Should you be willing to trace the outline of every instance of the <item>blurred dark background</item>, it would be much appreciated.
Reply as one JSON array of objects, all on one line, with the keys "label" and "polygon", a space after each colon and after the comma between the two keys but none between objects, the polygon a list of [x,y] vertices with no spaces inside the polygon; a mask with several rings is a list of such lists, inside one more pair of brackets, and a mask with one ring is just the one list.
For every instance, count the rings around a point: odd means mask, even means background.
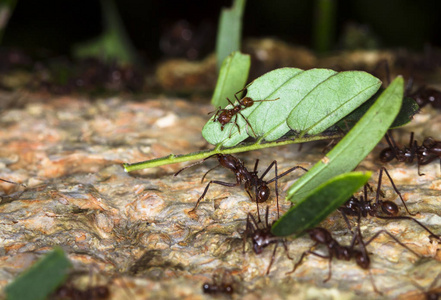
[{"label": "blurred dark background", "polygon": [[[160,59],[170,57],[185,57],[191,59],[199,59],[214,51],[217,25],[221,8],[232,4],[230,0],[210,1],[203,0],[185,1],[179,0],[153,1],[116,0],[117,7],[126,30],[139,54],[148,62],[154,62]],[[97,36],[102,30],[102,18],[100,2],[93,0],[67,0],[61,1],[42,0],[38,1],[18,1],[4,34],[2,46],[20,48],[33,55],[65,55],[70,53],[72,45]],[[380,48],[404,47],[417,51],[422,50],[426,45],[441,46],[441,1],[417,0],[337,0],[335,49],[343,48],[342,37],[349,24],[355,24],[355,27],[370,34]],[[314,0],[279,0],[275,1],[255,0],[247,2],[243,22],[243,37],[274,37],[293,44],[311,47],[314,9]]]}]

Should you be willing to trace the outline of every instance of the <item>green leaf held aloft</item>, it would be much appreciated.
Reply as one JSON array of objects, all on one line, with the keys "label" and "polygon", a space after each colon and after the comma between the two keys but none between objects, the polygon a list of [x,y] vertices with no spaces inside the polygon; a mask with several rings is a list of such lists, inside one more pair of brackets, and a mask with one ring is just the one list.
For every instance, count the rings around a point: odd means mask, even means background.
[{"label": "green leaf held aloft", "polygon": [[[211,102],[213,106],[223,108],[229,104],[227,98],[229,98],[233,103],[236,101],[235,94],[236,93],[244,88],[247,80],[251,63],[250,56],[239,52],[240,51],[235,51],[225,59],[220,70],[215,90]],[[242,96],[240,92],[237,96],[238,97]]]},{"label": "green leaf held aloft", "polygon": [[316,164],[303,176],[290,187],[287,192],[287,199],[293,202],[297,202],[303,199],[315,188],[330,179],[340,174],[352,171],[370,152],[378,143],[385,134],[400,110],[403,97],[404,86],[402,77],[397,77],[383,93],[360,120],[336,146],[322,159]]},{"label": "green leaf held aloft", "polygon": [[54,250],[38,261],[33,266],[23,273],[12,283],[6,287],[7,300],[20,300],[24,299],[33,300],[45,299],[59,286],[67,279],[69,269],[71,265],[61,248],[55,248]]},{"label": "green leaf held aloft", "polygon": [[242,23],[242,18],[246,0],[234,0],[233,4],[231,8],[223,8],[220,16],[217,35],[216,48],[217,66],[219,70],[225,58],[233,52],[240,50],[241,41]]},{"label": "green leaf held aloft", "polygon": [[272,227],[272,233],[278,236],[285,236],[293,234],[300,234],[307,229],[315,227],[330,214],[343,204],[360,188],[365,185],[371,176],[371,172],[364,173],[358,172],[352,172],[339,175],[322,184],[315,189],[305,198],[299,202],[280,218],[276,222]]},{"label": "green leaf held aloft", "polygon": [[[203,136],[210,144],[226,147],[233,147],[250,136],[259,138],[266,141],[274,141],[280,138],[290,131],[300,132],[300,136],[307,134],[317,134],[329,128],[354,110],[373,95],[381,85],[381,81],[368,73],[359,71],[336,72],[328,69],[313,69],[305,71],[297,68],[280,68],[265,74],[254,81],[247,87],[247,96],[255,100],[274,100],[254,103],[251,107],[245,109],[221,130],[220,122],[214,122],[214,116],[207,122],[202,131]],[[250,125],[242,118],[246,117]],[[251,124],[253,131],[249,128]],[[232,107],[227,105],[227,109]]]}]

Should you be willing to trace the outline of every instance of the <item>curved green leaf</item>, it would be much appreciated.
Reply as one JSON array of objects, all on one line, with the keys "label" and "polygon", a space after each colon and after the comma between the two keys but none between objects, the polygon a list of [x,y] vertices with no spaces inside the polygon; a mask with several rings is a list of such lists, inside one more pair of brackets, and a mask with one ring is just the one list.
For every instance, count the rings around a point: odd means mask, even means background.
[{"label": "curved green leaf", "polygon": [[30,268],[22,274],[12,283],[6,287],[7,298],[8,300],[35,299],[45,299],[59,286],[65,281],[68,275],[67,271],[71,265],[69,260],[65,256],[64,251],[60,248],[55,248],[54,250],[38,261]]},{"label": "curved green leaf", "polygon": [[366,72],[352,71],[338,73],[332,70],[324,69],[313,69],[305,71],[295,68],[282,68],[270,72],[258,78],[247,87],[247,96],[255,100],[269,100],[280,99],[273,101],[257,102],[252,106],[241,111],[242,115],[246,118],[253,128],[252,131],[242,116],[238,115],[236,120],[238,127],[234,123],[235,118],[221,130],[220,122],[213,122],[214,117],[209,120],[202,130],[202,134],[209,143],[226,147],[233,147],[250,136],[254,137],[253,132],[266,141],[275,141],[291,130],[312,134],[319,133],[330,127],[365,101],[370,98],[381,85],[381,81]]},{"label": "curved green leaf", "polygon": [[239,51],[235,51],[225,58],[221,67],[213,96],[211,102],[213,106],[223,108],[228,105],[227,97],[233,102],[235,102],[234,94],[245,86],[248,76],[251,62],[249,55],[243,54]]},{"label": "curved green leaf", "polygon": [[347,201],[352,194],[353,194],[367,182],[371,176],[371,172],[364,173],[358,172],[352,172],[339,175],[322,184],[315,189],[305,198],[299,202],[280,218],[276,222],[272,227],[272,233],[278,236],[285,236],[293,234],[300,234],[305,230],[316,226],[339,207]]},{"label": "curved green leaf", "polygon": [[375,77],[368,73],[359,71],[349,71],[338,73],[330,77],[310,91],[302,101],[293,109],[288,118],[288,126],[294,130],[309,134],[317,134],[325,130],[354,110],[373,95],[381,87],[381,81]]},{"label": "curved green leaf", "polygon": [[338,144],[320,161],[316,164],[304,175],[289,188],[287,192],[287,199],[293,202],[298,202],[305,198],[311,191],[324,182],[337,175],[351,171],[363,160],[382,138],[396,117],[400,109],[403,97],[404,86],[402,77],[397,77],[383,93],[360,120]]}]

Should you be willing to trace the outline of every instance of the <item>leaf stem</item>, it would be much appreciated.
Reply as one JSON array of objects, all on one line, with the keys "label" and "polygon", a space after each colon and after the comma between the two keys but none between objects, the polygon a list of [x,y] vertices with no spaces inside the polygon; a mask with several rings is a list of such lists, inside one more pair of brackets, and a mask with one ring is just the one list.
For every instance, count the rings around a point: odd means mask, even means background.
[{"label": "leaf stem", "polygon": [[281,140],[266,143],[262,143],[259,139],[256,143],[248,144],[244,144],[231,148],[226,148],[222,149],[218,144],[214,149],[191,153],[183,155],[177,155],[171,154],[167,156],[141,162],[131,164],[127,163],[123,164],[124,170],[127,172],[165,165],[195,160],[203,159],[215,154],[230,154],[243,152],[267,148],[292,144],[302,143],[312,141],[323,140],[327,139],[340,138],[341,134],[328,135],[330,136],[319,135],[300,138]]}]

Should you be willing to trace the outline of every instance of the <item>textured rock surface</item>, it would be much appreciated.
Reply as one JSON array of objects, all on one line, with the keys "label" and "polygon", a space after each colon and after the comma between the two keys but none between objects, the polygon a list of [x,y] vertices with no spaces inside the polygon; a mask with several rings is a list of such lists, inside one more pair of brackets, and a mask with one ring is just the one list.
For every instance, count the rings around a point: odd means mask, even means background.
[{"label": "textured rock surface", "polygon": [[[209,105],[193,104],[181,99],[146,99],[138,102],[115,98],[93,101],[72,97],[46,99],[39,95],[20,95],[24,100],[19,108],[9,107],[0,114],[0,177],[26,184],[27,188],[0,182],[2,197],[0,208],[0,286],[3,287],[55,245],[61,246],[73,262],[76,270],[89,270],[92,264],[97,266],[111,290],[112,299],[130,298],[135,299],[157,298],[204,299],[201,288],[203,282],[212,280],[213,273],[228,272],[237,292],[231,298],[244,299],[345,299],[375,297],[368,272],[361,269],[353,262],[332,261],[332,279],[323,283],[328,274],[328,260],[309,255],[294,274],[284,275],[294,267],[280,246],[269,276],[264,276],[272,253],[272,245],[257,257],[248,244],[246,254],[242,253],[242,236],[248,212],[255,213],[256,208],[242,189],[212,185],[195,215],[188,213],[206,186],[199,182],[204,173],[216,164],[214,160],[187,170],[176,177],[172,176],[183,165],[172,165],[126,174],[121,167],[122,162],[135,162],[168,155],[188,153],[208,147],[199,133],[211,109]],[[362,221],[362,232],[366,239],[385,228],[424,259],[417,258],[386,235],[382,235],[367,246],[372,261],[370,271],[376,286],[386,297],[422,297],[414,282],[426,288],[441,271],[439,244],[428,239],[428,234],[413,222],[402,220],[391,221],[369,218]],[[437,233],[441,233],[441,223],[439,197],[441,181],[439,164],[435,163],[423,167],[424,176],[418,176],[416,166],[392,163],[387,166],[411,211],[419,213],[416,218]],[[296,145],[238,155],[251,170],[257,157],[262,169],[276,158],[281,171],[298,164],[308,168],[323,156],[322,150],[326,143],[305,144],[301,152]],[[419,141],[428,134],[440,140],[439,129],[441,122],[434,111],[425,109],[399,138],[403,145],[408,142],[408,132],[415,130]],[[351,237],[340,215],[335,213],[323,223],[342,244],[349,245]],[[295,261],[313,244],[307,236],[288,241],[289,252]],[[359,166],[359,170],[375,170],[372,182],[376,182],[380,165],[378,158],[381,145]],[[219,168],[209,173],[208,178],[231,182],[235,179],[227,170]],[[279,188],[283,199],[285,191],[300,174],[295,172],[282,179]],[[386,180],[384,188],[387,199],[397,199]],[[270,204],[270,222],[276,217],[275,201],[273,196]],[[287,210],[290,206],[282,200],[282,210]],[[84,275],[86,284],[91,284],[88,275]]]}]

